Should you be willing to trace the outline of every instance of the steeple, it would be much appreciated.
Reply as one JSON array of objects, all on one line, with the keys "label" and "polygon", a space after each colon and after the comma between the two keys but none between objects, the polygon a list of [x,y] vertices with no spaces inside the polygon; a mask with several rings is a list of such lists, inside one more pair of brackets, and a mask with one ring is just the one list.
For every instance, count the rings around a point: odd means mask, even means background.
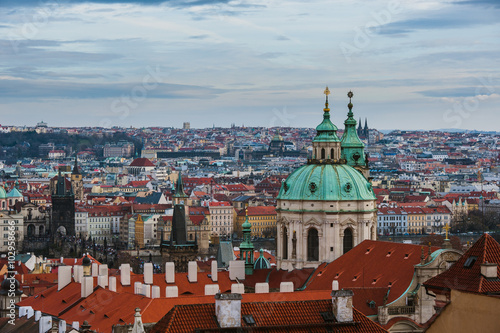
[{"label": "steeple", "polygon": [[356,130],[356,121],[354,117],[352,109],[353,107],[352,100],[353,94],[350,90],[347,95],[349,98],[347,119],[344,121],[345,129],[341,140],[342,152],[342,158],[346,160],[348,165],[355,167],[358,166],[365,166],[365,162],[364,145],[360,139]]},{"label": "steeple", "polygon": [[72,171],[72,175],[75,175],[80,174],[78,167],[77,155],[75,155],[75,157],[74,166]]},{"label": "steeple", "polygon": [[66,195],[65,177],[62,175],[61,170],[59,167],[58,172],[58,176],[56,188],[56,192],[55,194],[59,196],[63,196]]},{"label": "steeple", "polygon": [[313,154],[312,159],[307,162],[310,164],[315,164],[339,163],[341,157],[340,144],[340,140],[337,135],[337,127],[330,121],[330,112],[328,98],[330,92],[327,86],[324,92],[326,96],[325,106],[323,116],[323,120],[316,128],[317,133],[313,141]]},{"label": "steeple", "polygon": [[254,246],[251,240],[251,225],[248,218],[248,209],[245,210],[246,217],[245,221],[242,225],[243,240],[240,245],[240,259],[245,261],[245,275],[252,275],[254,266]]},{"label": "steeple", "polygon": [[181,172],[179,170],[179,174],[178,179],[176,184],[175,193],[173,196],[174,202],[175,205],[183,203],[185,203],[185,201],[188,197],[184,191],[183,187],[182,176]]},{"label": "steeple", "polygon": [[[365,131],[368,131],[367,118],[365,118],[365,122],[364,129]],[[368,134],[367,132],[365,133]]]}]

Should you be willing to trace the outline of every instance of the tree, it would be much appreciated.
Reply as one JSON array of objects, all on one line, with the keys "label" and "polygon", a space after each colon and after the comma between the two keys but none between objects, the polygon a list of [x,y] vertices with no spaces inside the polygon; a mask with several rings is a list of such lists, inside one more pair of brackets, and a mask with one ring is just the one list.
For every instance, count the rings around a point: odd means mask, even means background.
[{"label": "tree", "polygon": [[444,242],[444,237],[440,235],[436,234],[431,234],[421,238],[421,245],[429,245],[429,242],[431,246],[443,247],[442,246]]}]

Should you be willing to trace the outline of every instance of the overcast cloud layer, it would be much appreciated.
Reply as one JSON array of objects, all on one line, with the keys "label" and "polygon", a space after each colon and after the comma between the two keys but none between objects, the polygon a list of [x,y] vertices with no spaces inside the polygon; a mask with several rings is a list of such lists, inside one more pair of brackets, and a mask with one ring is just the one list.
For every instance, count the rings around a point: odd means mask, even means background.
[{"label": "overcast cloud layer", "polygon": [[5,125],[33,125],[42,120],[53,126],[180,126],[187,120],[194,127],[229,126],[233,123],[250,126],[316,126],[321,120],[325,85],[329,85],[333,121],[341,128],[347,112],[347,92],[352,89],[355,117],[368,118],[369,126],[380,129],[422,129],[455,128],[487,130],[499,130],[500,116],[500,6],[498,1],[350,1],[212,1],[204,0],[182,1],[70,0],[62,1],[1,0],[0,8],[0,124]]}]

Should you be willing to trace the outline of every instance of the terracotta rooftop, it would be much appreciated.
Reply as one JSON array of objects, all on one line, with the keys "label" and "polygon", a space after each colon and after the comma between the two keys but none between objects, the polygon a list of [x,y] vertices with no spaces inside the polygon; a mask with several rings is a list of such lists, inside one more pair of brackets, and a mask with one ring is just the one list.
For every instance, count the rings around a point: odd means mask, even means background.
[{"label": "terracotta rooftop", "polygon": [[[339,323],[335,319],[325,320],[322,313],[332,313],[332,302],[331,298],[319,300],[295,301],[287,301],[273,300],[269,295],[262,295],[263,301],[253,303],[241,302],[241,331],[264,332],[324,332],[326,327],[336,332],[387,332],[383,328],[369,319],[353,307],[353,323]],[[152,329],[150,333],[177,332],[193,332],[199,329],[219,331],[220,327],[215,316],[215,304],[196,304],[194,305],[184,305],[176,306],[159,321]],[[256,324],[247,324],[243,317],[251,315]]]},{"label": "terracotta rooftop", "polygon": [[153,167],[155,166],[149,159],[145,158],[136,158],[135,160],[131,162],[130,166],[139,167]]},{"label": "terracotta rooftop", "polygon": [[500,244],[488,234],[483,234],[465,254],[448,270],[428,280],[424,284],[427,288],[439,293],[448,293],[451,289],[482,294],[500,294],[500,278],[488,279],[481,274],[481,264],[488,263],[497,263],[497,276],[500,276],[499,263],[500,265]]}]

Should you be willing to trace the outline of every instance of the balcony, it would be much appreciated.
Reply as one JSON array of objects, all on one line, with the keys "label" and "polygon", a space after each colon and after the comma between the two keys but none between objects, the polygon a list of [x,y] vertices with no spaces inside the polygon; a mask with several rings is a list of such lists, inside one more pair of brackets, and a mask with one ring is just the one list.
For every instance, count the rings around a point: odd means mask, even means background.
[{"label": "balcony", "polygon": [[398,306],[394,307],[389,307],[388,310],[388,315],[405,315],[414,314],[415,312],[415,306]]}]

